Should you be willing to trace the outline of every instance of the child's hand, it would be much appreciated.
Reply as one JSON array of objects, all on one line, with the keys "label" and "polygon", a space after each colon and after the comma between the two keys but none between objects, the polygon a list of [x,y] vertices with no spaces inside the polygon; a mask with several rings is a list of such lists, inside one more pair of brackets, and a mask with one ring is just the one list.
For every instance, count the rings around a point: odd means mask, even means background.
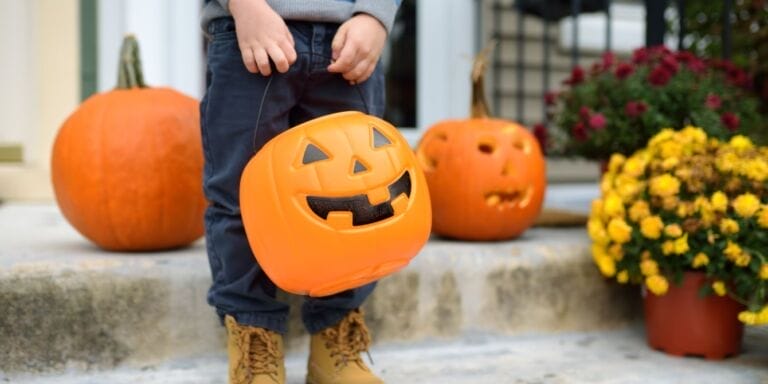
[{"label": "child's hand", "polygon": [[374,71],[377,63],[385,44],[387,32],[383,25],[377,19],[370,15],[361,13],[352,17],[340,26],[332,43],[332,57],[334,61],[328,68],[329,72],[341,73],[344,78],[354,84],[366,81]]},{"label": "child's hand", "polygon": [[249,72],[261,74],[265,76],[271,75],[270,57],[279,72],[285,73],[296,60],[296,55],[293,38],[284,20],[263,0],[230,0],[229,9],[235,20],[239,47],[241,51],[243,62]]}]

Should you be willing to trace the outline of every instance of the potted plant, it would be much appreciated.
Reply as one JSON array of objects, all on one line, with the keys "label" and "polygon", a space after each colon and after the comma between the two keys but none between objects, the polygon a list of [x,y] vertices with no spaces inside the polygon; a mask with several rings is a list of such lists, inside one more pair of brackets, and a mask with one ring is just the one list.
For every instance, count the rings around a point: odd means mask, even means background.
[{"label": "potted plant", "polygon": [[768,147],[758,147],[746,136],[736,135],[726,142],[707,135],[703,129],[689,126],[680,131],[664,129],[650,140],[646,147],[627,157],[618,153],[612,156],[601,182],[601,198],[594,200],[587,229],[593,242],[593,258],[601,273],[622,283],[637,283],[643,285],[648,342],[651,346],[678,355],[693,354],[719,359],[739,352],[743,325],[768,323]]},{"label": "potted plant", "polygon": [[549,138],[550,152],[604,161],[614,153],[628,155],[640,148],[662,127],[681,127],[690,124],[702,127],[708,135],[723,140],[738,134],[753,136],[764,125],[759,115],[757,99],[748,92],[749,78],[744,72],[728,62],[702,59],[688,52],[673,52],[662,46],[636,49],[629,60],[620,60],[610,53],[606,53],[600,61],[594,64],[588,73],[579,67],[574,68],[570,77],[564,83],[564,87],[559,93],[547,95],[546,99],[556,127]]}]

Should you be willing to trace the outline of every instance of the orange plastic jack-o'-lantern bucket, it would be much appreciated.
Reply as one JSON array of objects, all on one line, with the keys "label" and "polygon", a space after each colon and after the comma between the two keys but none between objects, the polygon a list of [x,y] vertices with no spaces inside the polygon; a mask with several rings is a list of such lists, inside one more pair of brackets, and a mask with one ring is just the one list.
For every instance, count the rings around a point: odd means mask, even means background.
[{"label": "orange plastic jack-o'-lantern bucket", "polygon": [[271,140],[250,160],[242,175],[240,194],[242,217],[250,245],[260,265],[275,284],[288,292],[313,296],[325,296],[363,285],[403,268],[418,252],[428,239],[431,227],[431,210],[426,181],[407,142],[392,125],[378,118],[357,112],[342,112],[315,119],[290,129]]}]

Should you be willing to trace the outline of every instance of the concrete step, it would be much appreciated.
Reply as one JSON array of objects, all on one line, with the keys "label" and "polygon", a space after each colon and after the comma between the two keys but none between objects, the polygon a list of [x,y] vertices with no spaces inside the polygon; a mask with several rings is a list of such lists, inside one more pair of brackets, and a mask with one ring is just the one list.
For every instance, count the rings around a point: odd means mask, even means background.
[{"label": "concrete step", "polygon": [[[105,369],[122,364],[150,364],[223,350],[223,332],[205,299],[210,277],[203,243],[172,252],[139,254],[106,253],[89,244],[68,225],[54,205],[7,204],[0,206],[0,323],[0,372]],[[471,243],[432,239],[417,258],[401,272],[383,280],[365,306],[368,322],[377,341],[415,341],[430,338],[453,339],[472,332],[507,334],[536,331],[596,330],[620,326],[637,317],[637,287],[622,289],[603,280],[592,263],[584,229],[532,229],[515,242]],[[295,309],[290,319],[289,350],[304,344],[307,338]],[[294,309],[301,303],[301,297],[289,296]]]},{"label": "concrete step", "polygon": [[[642,328],[633,326],[614,331],[542,334],[538,333],[509,336],[481,334],[468,335],[457,341],[425,341],[414,343],[380,343],[373,347],[371,353],[374,360],[373,370],[389,383],[432,384],[497,384],[501,383],[574,384],[591,383],[595,384],[642,383],[756,384],[768,382],[768,329],[749,329],[745,338],[743,353],[737,357],[721,361],[709,361],[697,358],[672,357],[647,348]],[[0,372],[0,382],[12,383],[61,384],[134,384],[216,384],[225,382],[228,373],[224,352],[196,358],[176,360],[162,364],[125,367],[105,372],[59,374],[46,376],[25,374],[5,377]],[[306,351],[289,354],[286,363],[288,384],[303,384],[306,371]]]}]

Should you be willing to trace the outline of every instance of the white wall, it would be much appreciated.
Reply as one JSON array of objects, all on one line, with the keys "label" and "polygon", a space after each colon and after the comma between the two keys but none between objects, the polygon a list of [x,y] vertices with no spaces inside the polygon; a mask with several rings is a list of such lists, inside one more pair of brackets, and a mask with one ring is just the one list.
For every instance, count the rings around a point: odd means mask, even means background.
[{"label": "white wall", "polygon": [[145,80],[149,86],[169,86],[198,99],[202,96],[204,84],[202,45],[202,34],[199,24],[199,17],[201,6],[201,0],[101,0],[99,4],[98,89],[102,91],[113,88],[117,81],[117,65],[120,46],[124,35],[131,33],[136,35],[139,42]]},{"label": "white wall", "polygon": [[52,198],[50,178],[50,153],[55,135],[60,125],[79,103],[80,80],[79,59],[79,31],[78,0],[0,0],[0,69],[0,135],[3,141],[19,141],[23,146],[24,158],[22,164],[0,164],[0,199],[45,200]]},{"label": "white wall", "polygon": [[0,129],[0,142],[10,144],[21,144],[25,149],[25,157],[30,160],[37,155],[32,144],[35,136],[35,129],[39,123],[38,115],[35,111],[37,106],[38,86],[38,77],[36,71],[36,47],[29,43],[37,41],[37,31],[35,27],[36,2],[26,1],[0,0],[0,46],[3,52],[0,56]]}]

